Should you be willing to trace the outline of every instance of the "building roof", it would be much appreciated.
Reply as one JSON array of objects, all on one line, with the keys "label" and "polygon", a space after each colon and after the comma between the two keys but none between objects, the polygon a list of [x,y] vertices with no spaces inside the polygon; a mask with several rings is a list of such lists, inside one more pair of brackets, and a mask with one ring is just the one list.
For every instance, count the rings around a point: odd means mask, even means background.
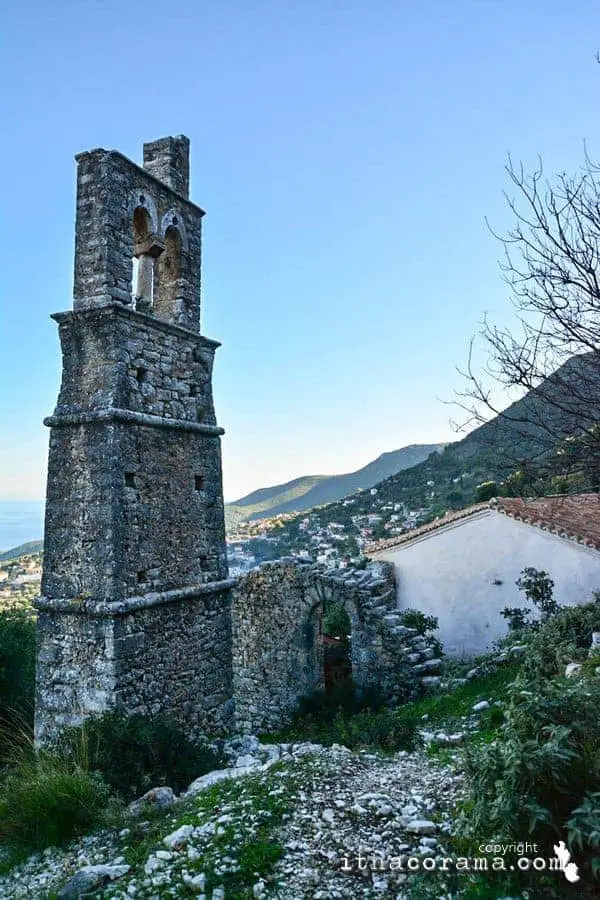
[{"label": "building roof", "polygon": [[498,510],[508,516],[594,548],[600,551],[600,497],[596,492],[571,495],[563,495],[526,500],[519,498],[498,498]]},{"label": "building roof", "polygon": [[551,496],[533,499],[513,498],[498,498],[486,503],[479,503],[458,511],[450,513],[418,528],[410,530],[404,534],[370,544],[365,547],[365,553],[369,556],[387,549],[395,548],[412,542],[450,525],[459,524],[464,520],[488,511],[502,514],[593,548],[600,551],[600,495],[593,493]]},{"label": "building roof", "polygon": [[369,544],[364,547],[367,555],[386,549],[402,545],[422,537],[430,533],[485,511],[489,511],[490,507],[489,502],[482,502],[460,510],[449,513],[428,523],[400,535]]}]

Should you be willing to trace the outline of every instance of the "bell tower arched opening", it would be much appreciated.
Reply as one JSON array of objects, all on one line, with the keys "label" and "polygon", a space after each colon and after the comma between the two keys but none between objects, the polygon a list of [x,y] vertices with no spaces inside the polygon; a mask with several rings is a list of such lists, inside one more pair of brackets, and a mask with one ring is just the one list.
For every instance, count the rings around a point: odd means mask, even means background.
[{"label": "bell tower arched opening", "polygon": [[181,298],[182,242],[179,230],[175,226],[171,225],[166,229],[164,241],[165,249],[156,267],[154,291],[154,311],[158,317],[174,322],[178,320],[178,308]]},{"label": "bell tower arched opening", "polygon": [[134,306],[138,311],[151,312],[153,305],[154,281],[154,258],[149,251],[151,244],[151,220],[148,211],[142,206],[137,206],[134,212],[133,219],[133,236],[134,254],[132,264],[132,297]]}]

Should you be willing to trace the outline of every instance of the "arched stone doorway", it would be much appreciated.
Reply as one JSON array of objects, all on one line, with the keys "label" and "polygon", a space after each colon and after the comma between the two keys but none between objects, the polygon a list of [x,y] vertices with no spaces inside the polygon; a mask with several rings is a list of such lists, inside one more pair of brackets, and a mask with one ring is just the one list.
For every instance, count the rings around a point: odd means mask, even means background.
[{"label": "arched stone doorway", "polygon": [[329,695],[351,691],[353,686],[351,656],[352,628],[351,620],[343,605],[335,602],[331,602],[325,605],[323,612],[324,676],[324,685],[325,693]]},{"label": "arched stone doorway", "polygon": [[353,685],[360,691],[376,685],[385,687],[390,658],[382,649],[381,618],[369,610],[381,595],[381,582],[372,590],[332,578],[313,566],[280,561],[264,565],[240,579],[234,591],[233,616],[233,680],[237,727],[243,731],[263,731],[276,730],[289,720],[301,697],[325,688],[325,651],[323,631],[323,611],[335,604],[346,612],[351,625],[347,664]]}]

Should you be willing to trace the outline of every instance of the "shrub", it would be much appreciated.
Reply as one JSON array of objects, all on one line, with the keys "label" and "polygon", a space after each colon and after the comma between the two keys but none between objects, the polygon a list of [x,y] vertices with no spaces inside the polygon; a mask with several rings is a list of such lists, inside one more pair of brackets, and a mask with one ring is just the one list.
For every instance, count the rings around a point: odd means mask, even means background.
[{"label": "shrub", "polygon": [[353,686],[336,689],[328,693],[317,691],[299,701],[292,724],[286,733],[286,740],[308,740],[328,745],[339,743],[351,748],[366,747],[388,751],[413,748],[418,741],[417,717],[407,715],[401,716],[383,705],[383,695],[375,688],[366,688],[359,691]]},{"label": "shrub", "polygon": [[501,611],[501,615],[508,621],[509,632],[519,632],[532,625],[530,618],[530,611],[523,608],[515,607],[506,607]]},{"label": "shrub", "polygon": [[350,617],[342,604],[334,603],[328,603],[325,609],[323,619],[323,634],[330,636],[337,637],[347,640],[352,630],[352,626]]},{"label": "shrub", "polygon": [[350,717],[345,717],[339,712],[333,723],[333,742],[340,743],[352,749],[361,748],[375,748],[388,752],[394,752],[400,750],[413,750],[419,741],[417,729],[417,720],[406,717],[401,720],[393,710],[385,708],[376,711],[365,711]]},{"label": "shrub", "polygon": [[539,611],[539,621],[531,618],[532,610],[518,607],[505,607],[500,614],[507,620],[510,632],[518,632],[528,629],[533,632],[555,615],[561,608],[553,598],[554,581],[550,577],[547,572],[530,567],[525,567],[516,582],[517,587],[524,592],[526,597]]},{"label": "shrub", "polygon": [[498,486],[495,481],[487,481],[476,486],[475,493],[475,498],[477,502],[481,502],[486,501],[498,496],[499,492]]},{"label": "shrub", "polygon": [[80,728],[67,729],[62,736],[61,749],[72,758],[78,758],[82,744],[87,748],[89,768],[100,772],[105,782],[124,800],[134,799],[156,785],[170,785],[176,793],[182,791],[196,778],[221,765],[222,759],[207,746],[192,742],[177,723],[165,716],[147,717],[140,715],[127,716],[119,711],[112,711],[101,716],[88,719]]},{"label": "shrub", "polygon": [[15,718],[21,719],[26,716],[28,720],[33,721],[35,682],[35,662],[36,628],[35,620],[29,612],[21,608],[8,608],[0,612],[0,719],[11,721]]},{"label": "shrub", "polygon": [[[578,808],[574,810],[571,817],[567,822],[569,843],[574,849],[585,850],[586,845],[600,852],[600,791],[586,794],[583,802]],[[591,858],[591,868],[593,876],[598,878],[600,874],[600,853]]]},{"label": "shrub", "polygon": [[412,750],[419,741],[416,718],[405,716],[399,717],[395,711],[386,708],[365,710],[357,713],[350,713],[339,708],[331,718],[320,718],[314,715],[308,715],[303,718],[297,718],[286,734],[287,739],[313,741],[327,746],[336,743],[341,744],[351,749],[366,748],[393,752],[401,749]]},{"label": "shrub", "polygon": [[593,602],[582,606],[563,608],[532,637],[524,662],[524,670],[527,675],[533,678],[545,679],[564,674],[564,667],[569,662],[587,657],[592,641],[592,633],[600,630],[600,603],[597,594]]},{"label": "shrub", "polygon": [[418,610],[406,609],[400,612],[400,618],[402,625],[415,629],[419,635],[425,635],[438,629],[438,618],[434,616],[429,616]]},{"label": "shrub", "polygon": [[[600,866],[597,795],[600,788],[600,724],[597,713],[600,696],[600,684],[556,679],[540,683],[534,693],[515,686],[505,711],[506,721],[491,744],[468,747],[465,758],[470,797],[463,811],[462,834],[474,841],[480,841],[483,833],[487,840],[508,843],[529,840],[538,845],[537,856],[554,857],[553,846],[559,840],[568,840],[582,876],[582,884],[589,884]],[[536,887],[550,897],[557,884],[556,877],[546,883],[538,872],[520,872],[518,878],[518,885]]]},{"label": "shrub", "polygon": [[526,567],[522,571],[520,576],[516,583],[517,587],[524,592],[527,599],[537,607],[540,613],[541,623],[545,622],[559,611],[560,607],[553,597],[554,582],[550,577],[547,572],[530,567]]},{"label": "shrub", "polygon": [[332,722],[338,712],[341,711],[347,715],[352,715],[366,709],[378,710],[384,703],[384,697],[376,687],[367,687],[359,690],[351,683],[335,687],[330,691],[317,690],[299,699],[294,715],[294,719],[303,719],[309,717],[322,722]]},{"label": "shrub", "polygon": [[51,753],[30,751],[23,753],[21,760],[11,766],[0,788],[0,843],[19,853],[29,853],[65,843],[76,837],[83,835],[102,823],[109,800],[109,789],[98,775],[90,773],[72,761]]}]

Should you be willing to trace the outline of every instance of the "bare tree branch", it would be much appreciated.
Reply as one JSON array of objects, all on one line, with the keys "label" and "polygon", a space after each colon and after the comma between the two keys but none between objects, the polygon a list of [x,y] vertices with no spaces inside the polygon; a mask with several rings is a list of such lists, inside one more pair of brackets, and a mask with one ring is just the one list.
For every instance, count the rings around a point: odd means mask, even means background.
[{"label": "bare tree branch", "polygon": [[[470,343],[466,367],[458,371],[465,381],[465,389],[456,393],[454,402],[466,415],[459,427],[464,430],[487,423],[491,447],[504,452],[509,459],[512,445],[515,460],[521,464],[545,457],[565,436],[589,431],[600,419],[600,286],[598,271],[600,264],[600,164],[592,161],[585,146],[584,163],[573,177],[561,172],[552,182],[545,178],[541,158],[528,176],[522,164],[515,165],[509,155],[505,170],[516,195],[503,194],[515,221],[507,234],[499,235],[486,220],[487,229],[503,244],[503,256],[499,263],[517,317],[514,328],[501,328],[484,318],[479,333]],[[492,398],[499,387],[518,390],[527,397],[522,403],[500,410]],[[487,351],[487,360],[476,370],[473,360],[476,341]]]}]

